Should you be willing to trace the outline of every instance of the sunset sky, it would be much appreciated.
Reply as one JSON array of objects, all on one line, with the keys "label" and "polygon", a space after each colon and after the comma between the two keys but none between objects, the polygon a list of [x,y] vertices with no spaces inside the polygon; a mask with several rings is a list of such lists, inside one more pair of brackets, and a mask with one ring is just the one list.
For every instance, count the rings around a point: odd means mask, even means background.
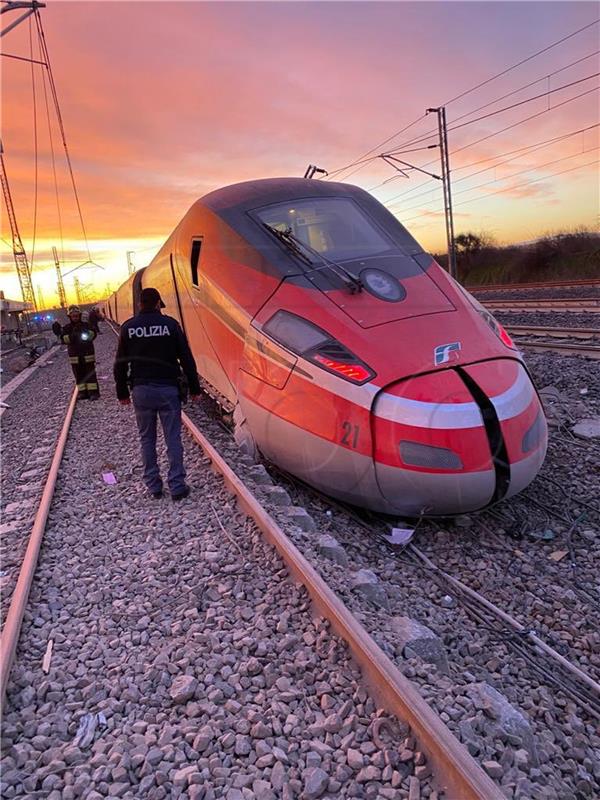
[{"label": "sunset sky", "polygon": [[[302,176],[309,162],[332,172],[371,154],[403,150],[397,157],[438,174],[439,152],[421,148],[436,141],[434,117],[421,118],[428,107],[447,105],[456,231],[486,231],[502,243],[530,240],[547,232],[583,227],[598,230],[600,207],[598,178],[600,27],[597,23],[476,90],[470,89],[598,19],[598,5],[588,2],[62,2],[49,1],[41,12],[92,259],[102,267],[76,271],[91,298],[119,285],[127,276],[127,250],[138,268],[146,264],[195,199],[220,186],[261,177]],[[88,259],[55,114],[51,115],[63,239],[61,243],[41,66],[35,66],[37,125],[37,215],[35,211],[35,121],[31,69],[27,62],[2,57],[2,134],[5,162],[20,230],[29,257],[33,253],[33,281],[48,306],[56,301],[52,244],[63,254],[65,273]],[[369,190],[390,208],[428,250],[446,249],[441,183],[414,171],[403,178],[379,158],[333,175]],[[3,204],[0,286],[10,298],[21,299]],[[1,39],[3,54],[30,56],[30,27],[27,21]],[[452,131],[452,127],[568,84],[574,85]],[[39,59],[36,29],[32,26],[33,57]],[[72,274],[65,279],[70,300],[74,300]],[[16,12],[2,15],[3,28]],[[409,129],[382,143],[417,119]]]}]

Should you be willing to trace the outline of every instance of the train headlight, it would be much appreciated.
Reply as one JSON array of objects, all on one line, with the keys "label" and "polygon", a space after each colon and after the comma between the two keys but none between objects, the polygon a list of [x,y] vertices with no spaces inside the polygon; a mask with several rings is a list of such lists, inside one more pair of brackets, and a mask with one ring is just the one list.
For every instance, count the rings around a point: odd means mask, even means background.
[{"label": "train headlight", "polygon": [[373,268],[364,269],[360,274],[360,278],[365,288],[372,294],[380,299],[390,302],[397,302],[406,298],[406,291],[400,282],[393,276],[381,270]]},{"label": "train headlight", "polygon": [[518,349],[510,336],[505,329],[487,309],[457,281],[452,281],[475,309],[490,328],[503,343],[508,347],[515,350]]},{"label": "train headlight", "polygon": [[517,349],[512,339],[506,330],[495,318],[491,313],[482,307],[481,309],[478,309],[480,315],[491,329],[506,346],[512,349]]},{"label": "train headlight", "polygon": [[363,384],[375,377],[375,372],[341,343],[332,337],[322,329],[310,322],[290,312],[278,310],[263,327],[262,332],[288,349],[326,370],[340,377],[359,385]]}]

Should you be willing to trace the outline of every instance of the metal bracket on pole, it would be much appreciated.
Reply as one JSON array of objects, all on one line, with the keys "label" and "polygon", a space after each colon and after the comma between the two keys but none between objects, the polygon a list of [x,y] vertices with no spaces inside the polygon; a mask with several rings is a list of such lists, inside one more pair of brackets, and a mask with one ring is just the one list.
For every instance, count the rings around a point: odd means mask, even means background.
[{"label": "metal bracket on pole", "polygon": [[450,169],[445,108],[444,106],[437,108],[428,108],[425,113],[436,113],[438,117],[438,125],[444,199],[444,204],[448,254],[448,270],[452,278],[457,279],[456,256],[451,190]]},{"label": "metal bracket on pole", "polygon": [[[379,155],[383,160],[399,172],[404,177],[410,177],[406,174],[408,170],[415,170],[437,180],[443,180],[440,176],[409,163],[401,160],[390,154],[386,153],[383,153]],[[399,168],[390,161],[395,161],[403,166],[407,168],[404,170]]]}]

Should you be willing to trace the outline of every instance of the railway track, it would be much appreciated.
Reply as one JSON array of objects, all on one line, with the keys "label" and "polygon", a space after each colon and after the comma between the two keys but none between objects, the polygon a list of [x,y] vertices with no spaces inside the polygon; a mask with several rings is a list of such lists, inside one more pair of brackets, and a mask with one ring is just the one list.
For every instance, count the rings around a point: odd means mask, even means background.
[{"label": "railway track", "polygon": [[600,298],[529,298],[484,300],[483,304],[490,310],[502,311],[506,313],[519,312],[524,310],[534,313],[548,313],[554,311],[578,313],[600,313]]},{"label": "railway track", "polygon": [[546,341],[519,338],[515,341],[519,346],[533,352],[550,352],[572,356],[580,356],[595,360],[600,360],[600,344],[578,344],[566,342]]},{"label": "railway track", "polygon": [[[354,659],[361,667],[363,679],[384,711],[408,723],[431,767],[438,787],[448,798],[466,800],[500,800],[505,796],[497,785],[452,734],[411,683],[403,675],[285,534],[281,528],[233,471],[191,420],[184,414],[184,423],[192,438],[202,449],[214,470],[218,472],[244,512],[253,519],[268,543],[275,548],[295,580],[304,586],[315,606],[329,622],[333,631],[345,641]],[[73,392],[59,438],[52,456],[50,469],[35,517],[26,553],[0,640],[0,668],[2,696],[7,688],[29,594],[32,584],[60,467],[74,415],[77,395]],[[78,416],[78,425],[85,424],[86,406]],[[101,537],[87,546],[90,551],[103,542]],[[239,551],[239,558],[246,558],[237,542],[232,542]],[[99,403],[93,405],[93,414],[100,413]],[[46,651],[44,663],[51,658],[51,649]],[[32,777],[28,785],[35,788],[37,779]],[[92,594],[98,594],[97,575]],[[230,538],[221,522],[222,532]],[[419,796],[411,787],[411,796]]]},{"label": "railway track", "polygon": [[[520,325],[509,326],[509,330],[519,346],[534,352],[553,352],[565,355],[577,355],[596,360],[600,359],[600,328],[588,328],[550,327]],[[560,339],[564,341],[554,341]],[[580,342],[585,339],[585,343]]]},{"label": "railway track", "polygon": [[600,338],[600,328],[586,328],[556,327],[552,326],[548,327],[523,325],[512,325],[508,328],[511,334],[517,336],[524,336],[528,335],[535,336],[556,338],[579,339],[596,339]]},{"label": "railway track", "polygon": [[518,291],[524,289],[574,288],[581,287],[596,287],[600,288],[600,279],[577,279],[573,280],[532,282],[504,284],[497,284],[475,285],[466,287],[469,292],[476,294],[488,291]]}]

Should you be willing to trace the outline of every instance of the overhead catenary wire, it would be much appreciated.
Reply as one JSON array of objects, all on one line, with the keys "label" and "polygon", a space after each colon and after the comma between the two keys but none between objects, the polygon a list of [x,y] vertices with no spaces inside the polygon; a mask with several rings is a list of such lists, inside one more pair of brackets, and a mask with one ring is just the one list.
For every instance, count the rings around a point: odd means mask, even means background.
[{"label": "overhead catenary wire", "polygon": [[[453,156],[457,153],[495,137],[531,120],[564,106],[600,89],[600,85],[582,92],[561,102],[556,104],[550,108],[535,113],[504,127],[499,130],[481,137],[451,151],[450,155]],[[416,186],[387,200],[386,203],[390,203],[398,199],[405,194],[422,187],[422,183]],[[426,167],[434,163],[433,160],[421,166]]]},{"label": "overhead catenary wire", "polygon": [[29,32],[30,62],[31,60],[30,68],[32,91],[33,126],[34,146],[34,194],[32,243],[31,254],[29,259],[30,269],[33,272],[35,260],[35,252],[37,229],[38,195],[38,140],[37,117],[37,103],[36,92],[35,69],[33,62],[33,48],[32,21],[30,16],[28,27],[29,27]]},{"label": "overhead catenary wire", "polygon": [[[507,74],[517,68],[570,39],[589,29],[600,22],[599,18],[566,35],[527,57],[506,68],[485,80],[449,99],[440,105],[448,106],[480,88]],[[423,114],[415,120],[394,133],[374,147],[369,150],[357,159],[343,167],[330,171],[327,179],[331,177],[347,170],[360,163],[364,165],[363,159],[380,147],[389,142],[425,118],[427,114]]]},{"label": "overhead catenary wire", "polygon": [[50,111],[48,100],[48,96],[46,84],[46,73],[42,71],[42,83],[45,106],[51,155],[51,160],[54,184],[58,223],[61,249],[61,260],[64,262],[65,253],[64,248],[64,241],[61,210],[56,167],[56,163]]},{"label": "overhead catenary wire", "polygon": [[[454,193],[455,196],[459,196],[462,194],[496,183],[505,181],[523,174],[547,167],[581,155],[588,152],[592,152],[599,149],[599,147],[593,147],[578,153],[571,154],[567,156],[525,169],[507,176],[486,181],[475,186],[462,189]],[[421,204],[416,205],[404,210],[406,212],[418,208]]]},{"label": "overhead catenary wire", "polygon": [[[600,123],[595,124],[581,128],[575,131],[540,142],[519,148],[497,156],[485,158],[470,164],[455,168],[454,172],[501,158],[508,155],[512,155],[512,158],[508,158],[503,161],[499,161],[462,177],[453,182],[453,187],[475,176],[496,168],[522,157],[528,156],[550,145],[567,139],[593,129],[599,127]],[[433,185],[416,195],[412,195],[408,200],[412,201],[427,195],[436,187]],[[402,204],[403,200],[393,206],[386,204],[389,209]],[[421,204],[407,208],[403,211],[409,211]],[[581,152],[572,155],[578,155],[587,151],[584,147]],[[420,188],[419,185],[412,190]],[[500,178],[496,180],[504,180],[504,178]],[[454,194],[460,194],[460,191]]]},{"label": "overhead catenary wire", "polygon": [[[595,160],[579,165],[570,168],[565,170],[528,181],[523,182],[514,186],[506,187],[497,191],[467,199],[454,204],[456,206],[463,205],[472,202],[478,201],[494,195],[503,193],[546,180],[584,168],[592,166],[597,167],[599,161]],[[415,219],[433,214],[438,214],[442,213],[443,209],[425,212],[407,219],[403,219],[403,222],[408,222]]]},{"label": "overhead catenary wire", "polygon": [[91,255],[82,211],[78,193],[73,169],[68,147],[66,137],[56,86],[42,24],[39,9],[36,9],[34,14],[37,27],[39,40],[43,58],[46,63],[48,78],[51,94],[53,99],[69,173],[73,190],[89,263],[92,263]]},{"label": "overhead catenary wire", "polygon": [[[543,81],[547,81],[552,77],[600,53],[599,49],[585,56],[569,63],[559,68],[502,95],[454,118],[453,123],[457,122],[514,95]],[[405,147],[425,141],[430,138],[437,137],[437,128],[433,128],[430,132],[419,137],[414,138],[399,146]],[[450,132],[461,126],[456,126],[447,130]],[[567,86],[564,86],[552,91],[557,91]],[[479,120],[473,120],[469,122],[474,122]],[[545,92],[542,96],[546,96]]]}]

